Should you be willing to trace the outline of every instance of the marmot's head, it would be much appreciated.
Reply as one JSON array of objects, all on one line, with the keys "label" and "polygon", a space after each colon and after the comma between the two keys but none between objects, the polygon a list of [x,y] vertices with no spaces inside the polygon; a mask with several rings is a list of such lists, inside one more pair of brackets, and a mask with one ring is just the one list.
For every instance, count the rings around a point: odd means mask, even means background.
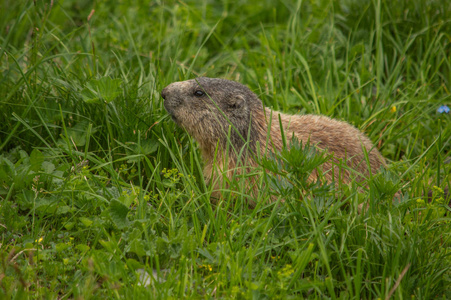
[{"label": "marmot's head", "polygon": [[227,141],[229,126],[231,126],[230,133],[231,144],[239,149],[244,143],[252,132],[251,119],[255,109],[263,110],[262,104],[258,97],[245,86],[236,82],[222,79],[201,77],[196,79],[172,83],[162,90],[161,95],[164,100],[164,106],[175,122],[180,126],[184,128],[204,147],[215,147],[218,140],[223,147]]}]

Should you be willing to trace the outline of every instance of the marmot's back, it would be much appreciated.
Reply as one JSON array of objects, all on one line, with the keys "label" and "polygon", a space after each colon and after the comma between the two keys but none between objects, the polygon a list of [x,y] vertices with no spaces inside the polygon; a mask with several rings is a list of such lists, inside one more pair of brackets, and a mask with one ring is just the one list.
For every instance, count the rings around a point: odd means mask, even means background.
[{"label": "marmot's back", "polygon": [[[266,107],[267,115],[272,113],[271,136],[277,138],[280,134],[280,127],[278,119],[278,115],[280,114],[286,138],[294,136],[305,144],[307,141],[318,148],[324,150],[333,155],[333,162],[338,165],[342,159],[347,166],[365,176],[369,176],[368,164],[365,157],[364,148],[367,153],[372,173],[377,172],[381,166],[385,164],[385,160],[369,139],[359,130],[346,122],[335,120],[325,116],[315,115],[290,115],[272,112]],[[341,179],[348,183],[349,179],[345,176],[350,176],[351,172],[345,171]],[[332,165],[327,165],[324,169],[329,170]],[[334,172],[336,180],[339,172]],[[332,180],[332,177],[326,176],[327,180]]]}]

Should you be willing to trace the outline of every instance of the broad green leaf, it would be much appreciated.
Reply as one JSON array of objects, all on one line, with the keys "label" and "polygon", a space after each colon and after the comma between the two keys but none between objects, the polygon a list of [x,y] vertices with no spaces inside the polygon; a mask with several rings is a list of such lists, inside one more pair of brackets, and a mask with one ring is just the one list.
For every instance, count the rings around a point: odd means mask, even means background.
[{"label": "broad green leaf", "polygon": [[10,176],[12,176],[16,174],[16,172],[14,164],[8,159],[6,157],[0,156],[0,180],[7,182],[9,181]]},{"label": "broad green leaf", "polygon": [[62,252],[66,250],[70,247],[70,245],[66,243],[57,243],[55,247],[57,252]]},{"label": "broad green leaf", "polygon": [[47,174],[52,174],[55,169],[55,165],[52,163],[47,161],[43,161],[41,167],[43,171]]},{"label": "broad green leaf", "polygon": [[76,209],[69,207],[71,206],[64,205],[59,207],[58,208],[56,212],[56,214],[63,214],[67,213],[71,211],[73,211]]},{"label": "broad green leaf", "polygon": [[71,141],[72,142],[77,146],[83,146],[86,144],[87,130],[87,129],[89,125],[87,122],[83,121],[78,123],[74,126],[69,128],[67,128],[67,134]]},{"label": "broad green leaf", "polygon": [[128,252],[132,252],[138,255],[139,256],[145,256],[146,254],[146,253],[143,242],[142,240],[134,240],[126,247],[126,251]]},{"label": "broad green leaf", "polygon": [[132,258],[130,258],[126,260],[126,263],[128,267],[132,270],[137,270],[135,269],[143,268],[143,265],[139,262],[136,260]]},{"label": "broad green leaf", "polygon": [[74,228],[75,222],[68,222],[64,224],[64,227],[68,230],[72,230],[73,226]]},{"label": "broad green leaf", "polygon": [[139,148],[137,144],[135,150],[137,152],[136,154],[150,155],[151,154],[155,152],[158,148],[159,144],[156,140],[150,139],[146,140],[142,140]]},{"label": "broad green leaf", "polygon": [[31,153],[30,156],[30,168],[31,170],[36,172],[40,170],[41,168],[41,166],[44,161],[44,155],[39,150],[35,148]]},{"label": "broad green leaf", "polygon": [[129,211],[129,208],[125,205],[120,202],[120,201],[114,199],[110,202],[109,213],[110,217],[113,223],[120,229],[122,229],[128,226],[129,222],[127,218],[127,215]]},{"label": "broad green leaf", "polygon": [[[156,140],[152,139],[148,139],[146,140],[141,140],[140,144],[136,143],[131,143],[130,150],[127,149],[127,153],[130,155],[141,155],[146,156],[150,155],[155,152],[158,148],[160,143]],[[133,162],[138,162],[143,157],[132,157],[132,158],[128,160],[126,161],[130,163]]]},{"label": "broad green leaf", "polygon": [[93,223],[93,221],[88,218],[84,217],[80,217],[79,219],[82,224],[87,227],[90,227]]},{"label": "broad green leaf", "polygon": [[81,91],[81,95],[84,101],[88,103],[97,103],[104,102],[108,103],[115,99],[116,97],[120,95],[121,91],[120,87],[122,82],[122,79],[113,79],[109,77],[103,77],[99,79],[92,79],[87,83],[85,88]]},{"label": "broad green leaf", "polygon": [[91,248],[87,245],[83,244],[79,244],[74,247],[81,252],[86,252]]}]

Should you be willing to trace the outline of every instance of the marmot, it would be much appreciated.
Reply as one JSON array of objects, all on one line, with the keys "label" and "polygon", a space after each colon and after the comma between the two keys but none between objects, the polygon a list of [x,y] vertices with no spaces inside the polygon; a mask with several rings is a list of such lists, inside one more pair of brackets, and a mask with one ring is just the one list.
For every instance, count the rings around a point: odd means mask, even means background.
[{"label": "marmot", "polygon": [[[304,146],[307,142],[331,154],[333,158],[325,163],[322,167],[324,177],[328,183],[341,181],[346,184],[350,182],[353,177],[354,169],[357,178],[367,177],[371,173],[375,173],[385,164],[385,160],[366,135],[350,124],[319,115],[289,115],[266,108],[256,94],[242,84],[224,79],[201,77],[196,79],[172,83],[162,90],[161,94],[166,109],[176,123],[187,130],[199,144],[205,164],[203,174],[208,181],[212,180],[213,162],[216,154],[216,165],[223,171],[233,170],[236,166],[238,153],[249,150],[253,152],[263,154],[268,151],[281,150],[283,146],[280,124],[282,125],[286,139],[288,144],[293,134]],[[246,155],[245,166],[256,166],[255,155]],[[317,175],[314,171],[310,176],[309,180],[315,180]],[[340,170],[338,166],[344,162],[348,167]],[[226,160],[224,156],[229,142],[229,148]],[[363,148],[369,157],[367,163]],[[225,169],[224,163],[227,159],[228,164]]]}]

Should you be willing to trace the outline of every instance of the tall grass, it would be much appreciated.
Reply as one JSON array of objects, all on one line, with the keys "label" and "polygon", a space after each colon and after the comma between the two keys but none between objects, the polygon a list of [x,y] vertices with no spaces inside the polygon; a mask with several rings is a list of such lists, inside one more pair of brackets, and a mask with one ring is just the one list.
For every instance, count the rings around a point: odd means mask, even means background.
[{"label": "tall grass", "polygon": [[[226,1],[123,1],[113,2],[67,1],[6,1],[0,5],[0,294],[7,298],[397,298],[451,298],[450,224],[449,209],[443,199],[443,188],[451,184],[451,136],[450,115],[436,112],[441,105],[451,105],[451,4],[440,1]],[[202,177],[203,162],[194,140],[172,122],[165,111],[159,93],[169,83],[202,75],[236,80],[250,87],[266,105],[285,112],[322,114],[348,121],[366,133],[390,162],[389,169],[368,180],[369,191],[354,184],[336,189],[328,186],[310,185],[303,202],[299,200],[306,183],[301,177],[313,169],[316,157],[306,147],[287,154],[282,165],[278,156],[262,162],[262,168],[253,171],[262,187],[254,199],[258,206],[251,210],[243,175],[238,175],[218,205],[211,204],[212,187]],[[277,180],[263,170],[283,167],[284,173]],[[403,195],[399,202],[391,200],[398,187]],[[370,203],[367,212],[359,213],[360,203]],[[424,195],[431,189],[433,193],[430,204]]]}]

